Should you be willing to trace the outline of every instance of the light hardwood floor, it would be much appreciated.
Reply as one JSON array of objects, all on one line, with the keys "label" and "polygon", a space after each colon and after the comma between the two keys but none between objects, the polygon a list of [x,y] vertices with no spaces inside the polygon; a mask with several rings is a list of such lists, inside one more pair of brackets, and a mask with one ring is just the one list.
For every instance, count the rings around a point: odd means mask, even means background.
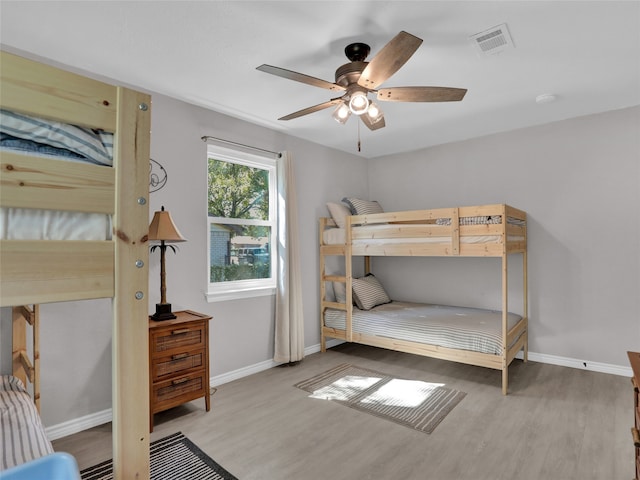
[{"label": "light hardwood floor", "polygon": [[[202,399],[156,415],[152,441],[180,430],[213,458],[241,480],[365,480],[457,480],[468,479],[515,480],[598,480],[631,479],[633,475],[633,446],[630,433],[633,411],[631,385],[629,378],[531,362],[514,361],[510,370],[510,393],[506,397],[501,394],[501,373],[497,371],[358,345],[343,344],[324,353],[312,354],[297,366],[275,368],[219,386],[212,398],[212,410],[206,414]],[[350,363],[407,379],[444,383],[448,387],[464,391],[467,395],[430,435],[327,401],[308,398],[308,394],[292,385],[342,363]],[[110,424],[54,441],[54,448],[74,454],[81,468],[111,458]]]}]

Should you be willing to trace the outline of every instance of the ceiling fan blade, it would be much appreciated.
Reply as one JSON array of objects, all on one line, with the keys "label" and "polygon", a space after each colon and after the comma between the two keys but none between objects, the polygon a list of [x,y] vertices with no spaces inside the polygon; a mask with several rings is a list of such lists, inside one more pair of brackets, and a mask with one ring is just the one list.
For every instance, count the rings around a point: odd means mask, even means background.
[{"label": "ceiling fan blade", "polygon": [[365,125],[371,130],[374,131],[381,128],[385,127],[385,122],[384,117],[379,119],[377,122],[373,123],[372,122],[370,117],[365,113],[365,114],[361,115],[360,117]]},{"label": "ceiling fan blade", "polygon": [[426,86],[424,87],[397,87],[378,90],[377,99],[381,101],[412,102],[438,102],[459,101],[463,99],[467,91],[466,89],[443,87],[432,87]]},{"label": "ceiling fan blade", "polygon": [[343,101],[341,97],[331,100],[314,106],[303,109],[280,118],[277,120],[289,120],[293,119],[312,113],[328,108],[339,103]]},{"label": "ceiling fan blade", "polygon": [[421,44],[423,40],[406,32],[402,31],[381,49],[368,64],[363,71],[358,81],[359,85],[368,89],[374,89],[384,82],[402,67],[415,52]]},{"label": "ceiling fan blade", "polygon": [[258,70],[278,76],[303,83],[313,86],[335,91],[341,91],[345,90],[345,87],[314,77],[274,66],[264,64],[256,68]]}]

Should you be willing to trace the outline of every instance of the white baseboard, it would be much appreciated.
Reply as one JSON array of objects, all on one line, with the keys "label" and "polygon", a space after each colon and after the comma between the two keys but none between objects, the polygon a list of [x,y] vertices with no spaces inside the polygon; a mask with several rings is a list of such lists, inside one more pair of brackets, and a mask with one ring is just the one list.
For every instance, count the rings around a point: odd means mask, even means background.
[{"label": "white baseboard", "polygon": [[[227,383],[274,367],[280,364],[271,360],[266,361],[262,362],[220,375],[210,378],[210,386],[213,387]],[[305,356],[320,352],[320,344],[319,344],[308,347],[305,348]],[[335,340],[327,342],[328,347],[336,345],[343,342]]]},{"label": "white baseboard", "polygon": [[107,423],[112,420],[112,408],[99,412],[48,427],[45,430],[49,440],[53,440],[71,435],[75,433]]},{"label": "white baseboard", "polygon": [[[582,360],[552,355],[529,352],[528,359],[537,362],[609,374],[629,377],[633,376],[631,367]],[[47,437],[51,440],[61,438],[112,421],[112,410],[108,409],[46,428]],[[279,364],[270,359],[262,362],[210,378],[210,386],[215,387],[275,367]],[[320,352],[320,344],[305,348],[305,356]],[[344,342],[340,340],[330,340],[326,343],[328,348],[336,346]],[[522,359],[522,351],[516,358]]]},{"label": "white baseboard", "polygon": [[[631,377],[633,375],[631,367],[603,363],[558,356],[532,352],[528,352],[528,359],[536,362],[561,366],[615,375]],[[519,352],[516,358],[522,359],[522,352]]]}]

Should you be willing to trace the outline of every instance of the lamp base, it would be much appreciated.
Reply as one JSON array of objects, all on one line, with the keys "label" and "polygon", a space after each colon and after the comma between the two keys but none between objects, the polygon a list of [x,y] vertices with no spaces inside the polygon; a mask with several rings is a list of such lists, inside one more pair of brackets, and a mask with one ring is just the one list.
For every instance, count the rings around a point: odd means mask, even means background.
[{"label": "lamp base", "polygon": [[151,315],[151,318],[156,321],[166,320],[178,318],[171,311],[171,307],[172,307],[170,303],[160,303],[156,305],[156,313],[153,315]]}]

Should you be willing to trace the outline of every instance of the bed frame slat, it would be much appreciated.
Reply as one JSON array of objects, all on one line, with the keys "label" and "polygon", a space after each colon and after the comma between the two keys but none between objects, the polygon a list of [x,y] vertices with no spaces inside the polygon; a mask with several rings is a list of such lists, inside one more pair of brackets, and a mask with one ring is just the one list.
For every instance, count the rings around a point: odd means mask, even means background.
[{"label": "bed frame slat", "polygon": [[8,306],[32,303],[43,303],[94,298],[112,297],[114,292],[113,266],[114,258],[114,247],[111,241],[27,241],[1,240],[0,245],[0,306]]},{"label": "bed frame slat", "polygon": [[3,151],[0,155],[0,171],[2,175],[0,182],[0,204],[4,207],[28,208],[114,214],[115,179],[115,169],[108,167],[29,156]]},{"label": "bed frame slat", "polygon": [[56,120],[66,123],[104,130],[108,132],[115,132],[116,124],[117,88],[113,86],[66,71],[58,69],[2,51],[0,53],[2,92],[0,104],[5,109]]}]

